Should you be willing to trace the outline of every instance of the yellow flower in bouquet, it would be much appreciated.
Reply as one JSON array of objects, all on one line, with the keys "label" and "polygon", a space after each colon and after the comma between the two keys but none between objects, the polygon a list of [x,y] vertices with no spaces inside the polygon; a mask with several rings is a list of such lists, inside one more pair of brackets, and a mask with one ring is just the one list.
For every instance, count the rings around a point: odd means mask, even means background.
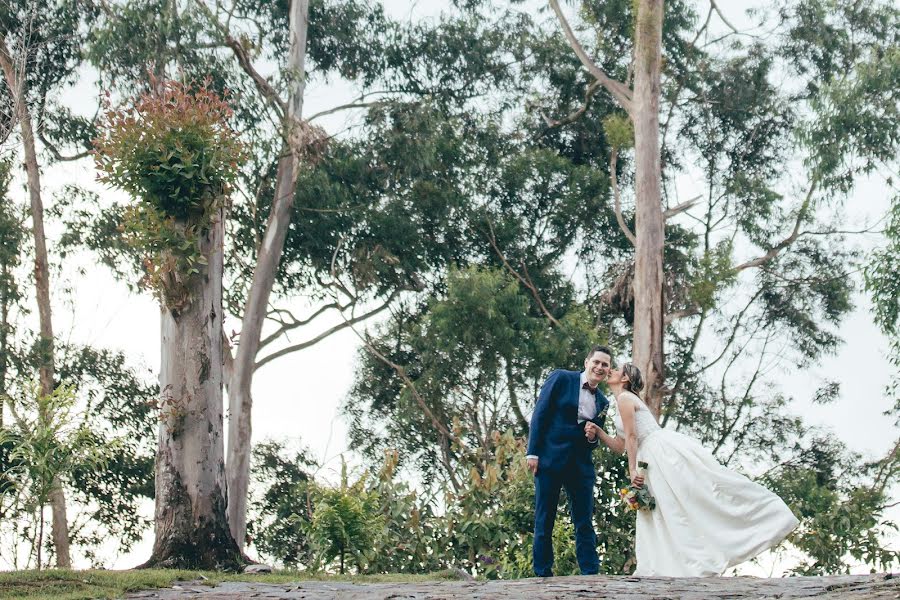
[{"label": "yellow flower in bouquet", "polygon": [[[646,487],[636,487],[632,485],[628,485],[619,490],[620,497],[627,508],[634,511],[641,510],[653,510],[656,505],[655,499],[649,492]],[[644,472],[648,466],[647,462],[639,461],[638,464],[639,473]]]}]

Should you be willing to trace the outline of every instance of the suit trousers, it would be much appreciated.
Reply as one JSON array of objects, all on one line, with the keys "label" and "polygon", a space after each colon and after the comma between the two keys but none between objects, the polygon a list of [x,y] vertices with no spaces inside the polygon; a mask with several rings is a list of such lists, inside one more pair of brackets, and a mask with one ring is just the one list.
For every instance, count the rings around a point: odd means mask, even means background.
[{"label": "suit trousers", "polygon": [[550,470],[538,468],[535,478],[535,516],[533,550],[533,566],[536,575],[540,577],[552,576],[553,559],[552,536],[561,489],[565,488],[572,520],[575,531],[576,555],[581,574],[597,574],[599,570],[599,561],[596,546],[596,537],[592,520],[594,499],[593,494],[595,479],[593,464],[589,469],[584,465],[571,465],[559,470]]}]

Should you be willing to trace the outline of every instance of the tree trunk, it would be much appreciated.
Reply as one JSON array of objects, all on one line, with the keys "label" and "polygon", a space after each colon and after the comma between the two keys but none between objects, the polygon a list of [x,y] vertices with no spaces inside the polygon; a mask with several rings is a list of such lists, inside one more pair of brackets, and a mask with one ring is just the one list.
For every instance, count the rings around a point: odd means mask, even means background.
[{"label": "tree trunk", "polygon": [[[44,229],[40,176],[34,133],[25,91],[25,72],[17,70],[7,46],[5,37],[0,37],[0,61],[9,91],[15,105],[16,117],[19,122],[22,138],[32,219],[35,250],[34,276],[39,317],[40,338],[39,345],[39,377],[41,394],[47,396],[54,392],[54,340],[51,313],[48,259]],[[57,566],[62,569],[71,567],[64,491],[57,477],[53,483],[50,498],[53,515],[51,532],[56,552]]]},{"label": "tree trunk", "polygon": [[11,302],[10,297],[10,291],[7,283],[9,276],[9,264],[3,263],[0,267],[0,429],[4,424],[4,403],[3,399],[7,394],[6,385],[9,360],[9,345],[8,341],[9,331],[9,311]]},{"label": "tree trunk", "polygon": [[635,303],[634,318],[633,359],[644,375],[644,398],[652,412],[658,417],[664,391],[664,365],[663,342],[664,326],[663,275],[664,222],[661,198],[661,178],[659,128],[659,110],[663,5],[663,0],[639,0],[636,4],[634,91],[632,117],[634,123],[636,184],[636,234],[634,292]]},{"label": "tree trunk", "polygon": [[240,551],[229,530],[226,515],[222,398],[223,371],[222,294],[224,216],[221,210],[210,229],[201,233],[200,248],[208,263],[205,271],[187,281],[188,303],[176,312],[162,306],[161,317],[162,350],[160,381],[161,392],[155,486],[155,515],[156,537],[151,559],[142,567],[226,570],[237,570],[242,563]]},{"label": "tree trunk", "polygon": [[44,505],[41,503],[38,513],[38,542],[36,546],[36,564],[38,572],[42,570],[42,549],[44,533]]},{"label": "tree trunk", "polygon": [[258,256],[251,286],[244,310],[241,331],[229,388],[228,496],[228,520],[232,535],[240,547],[244,547],[246,532],[246,509],[248,492],[251,443],[252,379],[269,297],[274,281],[291,217],[297,172],[297,153],[291,142],[301,117],[305,84],[305,63],[309,0],[292,0],[290,17],[291,44],[288,65],[296,84],[292,89],[283,126],[286,142],[278,165],[274,200],[261,247]]}]

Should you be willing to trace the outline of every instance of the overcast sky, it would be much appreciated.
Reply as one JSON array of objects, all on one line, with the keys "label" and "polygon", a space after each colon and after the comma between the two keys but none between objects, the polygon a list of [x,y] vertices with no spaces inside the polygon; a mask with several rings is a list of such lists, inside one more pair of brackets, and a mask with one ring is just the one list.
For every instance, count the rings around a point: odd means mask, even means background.
[{"label": "overcast sky", "polygon": [[[898,436],[890,418],[881,415],[889,406],[882,396],[891,371],[886,359],[888,343],[873,324],[867,299],[857,293],[855,310],[845,320],[840,331],[845,343],[837,353],[806,371],[797,372],[789,368],[770,370],[766,386],[777,386],[795,398],[794,409],[813,423],[829,427],[853,449],[874,457],[886,452]],[[347,449],[347,427],[336,411],[351,387],[350,374],[359,349],[354,333],[344,330],[307,351],[274,361],[260,369],[254,381],[253,433],[255,441],[272,438],[303,444],[325,465],[321,475],[333,478],[339,469],[339,455]],[[56,331],[76,342],[123,350],[136,362],[155,374],[159,364],[159,308],[149,295],[130,295],[122,284],[114,281],[103,267],[89,267],[83,277],[66,268],[63,276],[75,290],[69,304],[57,293],[54,318]],[[876,181],[862,183],[847,205],[855,226],[883,215],[888,203],[887,190]],[[93,166],[89,161],[47,168],[43,179],[46,199],[72,181],[95,189]],[[310,85],[304,109],[309,114],[343,103],[353,96],[346,84]],[[389,9],[394,15],[415,18],[438,13],[444,2],[423,0],[414,3],[388,0]],[[66,95],[74,111],[93,114],[95,92],[88,81]],[[809,398],[825,379],[840,381],[842,393],[836,402],[823,406],[812,405]],[[120,568],[132,566],[148,556],[153,532],[135,551],[116,560],[112,566]],[[756,2],[732,0],[720,4],[739,27],[746,23],[742,12]],[[763,567],[748,567],[744,572],[761,575],[768,574],[772,561],[765,558]],[[691,180],[680,181],[685,197],[690,197]],[[326,124],[333,131],[342,127],[341,116]],[[17,189],[20,201],[25,202],[25,190]],[[853,240],[870,246],[874,239]],[[298,315],[304,313],[302,306],[296,306]],[[237,322],[229,328],[240,329]],[[105,189],[103,195],[114,197]]]}]

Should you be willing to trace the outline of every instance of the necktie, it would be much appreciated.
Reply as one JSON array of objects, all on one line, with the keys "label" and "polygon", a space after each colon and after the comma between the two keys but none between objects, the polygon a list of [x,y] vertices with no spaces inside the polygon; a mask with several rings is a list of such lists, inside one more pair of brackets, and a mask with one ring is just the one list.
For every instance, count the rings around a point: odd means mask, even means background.
[{"label": "necktie", "polygon": [[585,382],[582,387],[583,389],[587,389],[590,393],[595,394],[597,389],[597,386],[592,386],[587,382]]}]

